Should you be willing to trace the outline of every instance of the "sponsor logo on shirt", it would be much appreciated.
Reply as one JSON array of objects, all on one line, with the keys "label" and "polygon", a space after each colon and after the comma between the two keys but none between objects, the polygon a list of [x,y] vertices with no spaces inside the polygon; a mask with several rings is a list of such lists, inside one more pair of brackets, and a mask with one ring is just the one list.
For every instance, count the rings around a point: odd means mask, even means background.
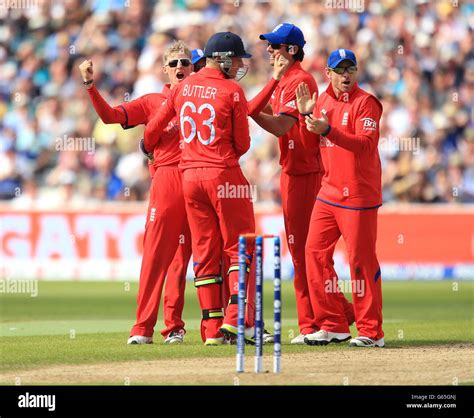
[{"label": "sponsor logo on shirt", "polygon": [[150,222],[153,222],[155,220],[156,208],[151,208],[150,215]]},{"label": "sponsor logo on shirt", "polygon": [[233,101],[235,102],[239,102],[240,101],[240,97],[239,92],[235,92],[234,95]]},{"label": "sponsor logo on shirt", "polygon": [[366,117],[368,118],[362,118],[361,121],[363,121],[363,130],[374,131],[376,131],[377,127],[377,123],[374,119],[370,118]]},{"label": "sponsor logo on shirt", "polygon": [[165,130],[169,133],[173,133],[173,132],[177,131],[178,127],[177,122],[174,120],[169,122]]},{"label": "sponsor logo on shirt", "polygon": [[167,126],[163,131],[161,138],[163,140],[167,140],[172,139],[179,135],[179,127],[176,120],[174,118],[173,120],[169,122]]},{"label": "sponsor logo on shirt", "polygon": [[330,140],[325,137],[321,136],[320,139],[320,147],[333,147],[336,145],[330,141]]}]

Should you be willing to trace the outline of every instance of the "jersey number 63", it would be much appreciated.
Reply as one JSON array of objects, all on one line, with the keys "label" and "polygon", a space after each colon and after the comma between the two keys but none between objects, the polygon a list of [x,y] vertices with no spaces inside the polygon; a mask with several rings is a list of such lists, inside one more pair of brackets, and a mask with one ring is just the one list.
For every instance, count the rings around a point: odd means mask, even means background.
[{"label": "jersey number 63", "polygon": [[[181,107],[180,116],[180,125],[181,131],[183,138],[186,143],[190,143],[194,138],[197,133],[198,140],[204,145],[208,145],[214,141],[215,137],[215,128],[213,124],[216,115],[214,107],[208,103],[203,104],[197,109],[193,102],[188,101]],[[194,120],[192,116],[185,116],[184,113],[187,108],[189,108],[193,114],[196,113],[200,115],[207,109],[210,113],[209,118],[201,122],[203,125],[209,128],[210,133],[208,138],[203,138],[201,131],[197,129],[196,121]],[[185,125],[187,122],[190,126],[190,132],[188,136],[186,136],[185,131]]]}]

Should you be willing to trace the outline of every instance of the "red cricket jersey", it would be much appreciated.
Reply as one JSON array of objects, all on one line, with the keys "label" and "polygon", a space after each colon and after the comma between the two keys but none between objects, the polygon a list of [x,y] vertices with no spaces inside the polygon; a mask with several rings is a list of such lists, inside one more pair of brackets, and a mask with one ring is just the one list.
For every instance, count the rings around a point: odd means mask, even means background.
[{"label": "red cricket jersey", "polygon": [[356,83],[348,94],[343,94],[336,98],[331,84],[319,98],[313,112],[314,117],[320,118],[322,109],[326,111],[331,129],[327,137],[320,137],[320,149],[325,172],[318,198],[324,202],[351,209],[367,209],[381,206],[382,202],[381,183],[381,165],[378,151],[379,129],[379,123],[383,109],[381,104],[377,98],[360,88]]},{"label": "red cricket jersey", "polygon": [[296,88],[301,82],[305,82],[309,88],[312,96],[314,92],[319,93],[315,79],[307,71],[303,70],[298,60],[288,70],[283,76],[275,89],[271,102],[272,110],[274,115],[283,114],[294,118],[296,122],[289,131],[278,139],[281,153],[280,162],[283,171],[288,174],[295,175],[299,175],[322,171],[320,164],[319,149],[317,141],[306,141],[307,147],[303,146],[303,141],[300,135],[306,135],[307,130],[300,130],[300,122],[298,118],[299,114],[296,103]]},{"label": "red cricket jersey", "polygon": [[[142,124],[148,124],[157,110],[171,93],[170,84],[166,84],[161,93],[154,93],[145,95],[132,101],[123,103],[120,107],[124,110],[126,121],[122,126],[126,129]],[[177,118],[173,118],[159,135],[160,146],[154,149],[154,160],[152,164],[155,169],[160,166],[175,165],[179,163],[181,156],[181,150],[179,146],[179,131]]]},{"label": "red cricket jersey", "polygon": [[190,76],[173,89],[169,97],[161,106],[151,121],[147,124],[145,132],[145,150],[154,150],[161,140],[158,134],[174,116],[178,117],[180,135],[183,145],[180,168],[184,169],[202,167],[211,167],[222,168],[239,166],[238,159],[248,150],[250,145],[249,126],[247,116],[247,103],[244,92],[237,82],[226,78],[220,70],[205,68]]}]

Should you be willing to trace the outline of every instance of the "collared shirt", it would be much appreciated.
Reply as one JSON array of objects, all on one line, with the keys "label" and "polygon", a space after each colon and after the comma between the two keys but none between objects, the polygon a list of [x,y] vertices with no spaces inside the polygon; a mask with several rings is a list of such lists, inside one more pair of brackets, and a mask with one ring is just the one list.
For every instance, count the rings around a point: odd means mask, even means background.
[{"label": "collared shirt", "polygon": [[378,151],[379,131],[379,124],[383,109],[377,98],[360,88],[356,83],[349,93],[342,94],[337,98],[330,83],[325,92],[319,97],[313,113],[315,118],[320,118],[324,109],[328,118],[331,129],[327,137],[320,137],[320,150],[325,172],[318,198],[324,202],[351,209],[366,209],[378,207],[382,204],[381,181],[381,165]]},{"label": "collared shirt", "polygon": [[301,122],[298,118],[299,114],[296,102],[296,89],[300,83],[305,82],[308,86],[312,97],[314,92],[319,93],[315,79],[307,71],[303,70],[299,61],[296,61],[287,71],[283,76],[275,89],[271,102],[272,110],[274,115],[285,115],[295,119],[295,123],[286,134],[278,138],[280,150],[280,163],[284,172],[288,174],[298,175],[322,171],[319,154],[319,147],[317,141],[306,141],[311,147],[305,147],[300,135],[311,135],[305,130],[301,130],[299,126]]},{"label": "collared shirt", "polygon": [[220,70],[205,68],[190,76],[173,89],[168,98],[157,111],[145,131],[145,148],[149,150],[154,149],[159,142],[159,138],[156,134],[177,114],[182,148],[182,155],[180,165],[182,169],[205,167],[215,167],[219,168],[234,167],[239,165],[238,160],[249,148],[250,144],[249,127],[247,115],[247,102],[244,92],[237,82],[226,78]]}]

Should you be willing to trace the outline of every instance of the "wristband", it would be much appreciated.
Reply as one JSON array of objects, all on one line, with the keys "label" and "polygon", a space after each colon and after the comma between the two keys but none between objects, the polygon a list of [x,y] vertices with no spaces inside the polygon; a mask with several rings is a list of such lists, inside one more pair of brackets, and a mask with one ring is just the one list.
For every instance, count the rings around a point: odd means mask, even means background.
[{"label": "wristband", "polygon": [[300,115],[304,117],[309,116],[311,117],[312,113],[312,112],[308,113],[300,113]]},{"label": "wristband", "polygon": [[83,81],[83,84],[87,86],[93,83],[94,81],[92,78],[91,80],[85,81]]},{"label": "wristband", "polygon": [[329,133],[331,131],[331,127],[329,124],[327,128],[325,131],[326,132],[324,132],[320,135],[326,137]]}]

